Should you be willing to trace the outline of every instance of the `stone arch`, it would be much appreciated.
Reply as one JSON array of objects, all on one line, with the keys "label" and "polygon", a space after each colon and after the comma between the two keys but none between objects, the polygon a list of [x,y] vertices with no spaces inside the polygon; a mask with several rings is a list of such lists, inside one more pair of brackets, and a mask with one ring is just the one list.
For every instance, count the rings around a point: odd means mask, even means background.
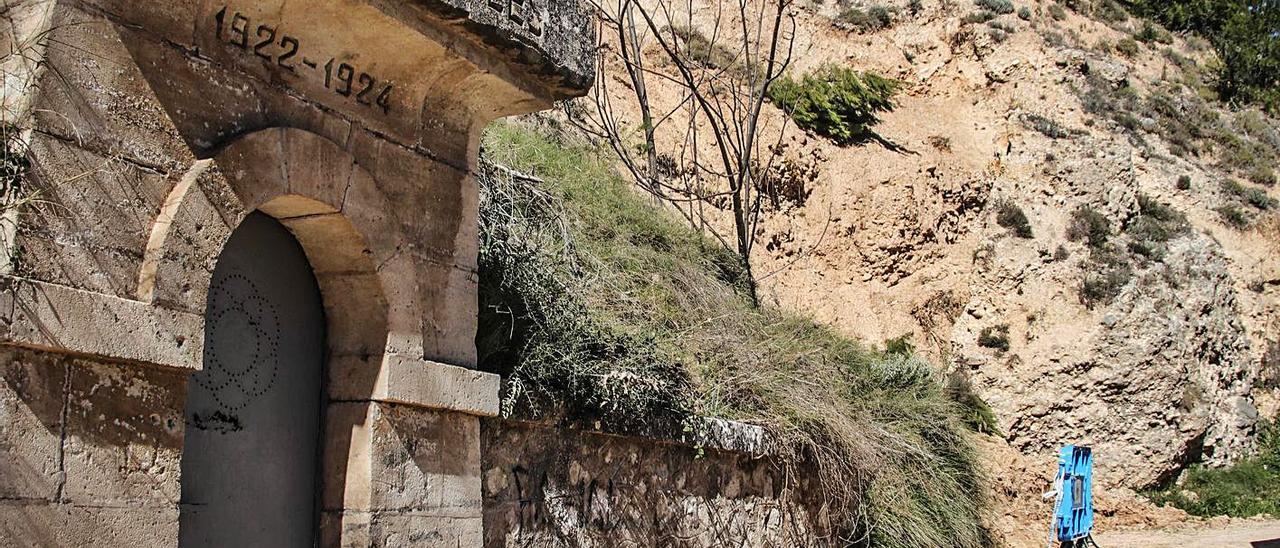
[{"label": "stone arch", "polygon": [[351,154],[324,137],[299,129],[278,127],[253,132],[234,139],[210,159],[198,162],[174,187],[155,222],[141,268],[137,296],[141,300],[202,314],[213,265],[231,233],[250,212],[260,211],[282,222],[301,244],[319,282],[329,323],[331,359],[351,356],[380,357],[386,350],[420,339],[412,312],[388,305],[388,295],[412,277],[412,265],[399,254],[400,229],[389,214],[391,206],[372,175],[359,165]]},{"label": "stone arch", "polygon": [[[415,270],[409,256],[400,251],[407,239],[390,212],[392,205],[372,175],[348,152],[324,137],[295,128],[272,128],[243,135],[223,147],[213,158],[197,163],[174,187],[155,221],[139,277],[138,299],[202,315],[214,266],[231,234],[252,211],[263,212],[283,224],[300,244],[319,285],[326,323],[325,431],[321,433],[321,511],[328,513],[369,506],[368,478],[369,440],[362,437],[371,401],[388,399],[386,386],[405,356],[421,355],[421,338],[415,305]],[[402,304],[393,305],[389,297],[398,295]]]}]

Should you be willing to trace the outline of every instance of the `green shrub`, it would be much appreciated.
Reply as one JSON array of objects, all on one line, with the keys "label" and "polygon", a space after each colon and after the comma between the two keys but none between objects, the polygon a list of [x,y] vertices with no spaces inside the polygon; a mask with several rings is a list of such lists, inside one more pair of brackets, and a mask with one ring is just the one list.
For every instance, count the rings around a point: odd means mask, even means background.
[{"label": "green shrub", "polygon": [[968,14],[962,19],[962,24],[983,24],[993,20],[998,16],[994,12],[987,10],[982,10]]},{"label": "green shrub", "polygon": [[1176,188],[1180,190],[1189,190],[1192,185],[1192,179],[1190,175],[1183,175],[1178,178],[1176,185]]},{"label": "green shrub", "polygon": [[998,225],[1004,228],[1012,230],[1017,237],[1025,239],[1029,239],[1033,238],[1033,231],[1028,218],[1020,207],[1014,203],[1009,201],[1001,201],[997,207],[997,214],[996,218]]},{"label": "green shrub", "polygon": [[1106,244],[1112,233],[1110,221],[1102,214],[1088,205],[1077,208],[1074,212],[1066,234],[1067,238],[1072,241],[1085,241],[1090,247],[1100,248]]},{"label": "green shrub", "polygon": [[1223,222],[1229,226],[1238,230],[1244,230],[1250,227],[1252,223],[1252,218],[1244,209],[1234,204],[1226,204],[1215,209]]},{"label": "green shrub", "polygon": [[815,476],[828,514],[846,537],[888,547],[988,544],[980,519],[984,511],[982,472],[968,434],[966,411],[948,393],[944,378],[914,354],[878,352],[802,317],[750,303],[737,257],[630,188],[599,150],[556,141],[515,125],[498,123],[485,133],[481,176],[480,325],[476,340],[482,369],[503,374],[502,413],[607,429],[696,428],[698,415],[745,421],[765,427],[776,445],[776,464]]},{"label": "green shrub", "polygon": [[1122,55],[1129,57],[1134,57],[1138,55],[1140,51],[1140,47],[1137,41],[1136,41],[1131,38],[1124,38],[1117,42],[1115,46],[1115,50]]},{"label": "green shrub", "polygon": [[719,41],[714,41],[695,28],[687,27],[668,27],[665,31],[673,33],[683,44],[683,56],[693,63],[704,68],[723,71],[743,80],[762,72],[760,65],[750,63],[747,56],[740,51],[734,51],[727,48]]},{"label": "green shrub", "polygon": [[911,341],[912,334],[908,333],[893,339],[889,339],[885,341],[885,354],[894,354],[908,356],[914,355],[916,351],[915,345]]},{"label": "green shrub", "polygon": [[1066,19],[1066,12],[1062,5],[1057,3],[1055,3],[1050,6],[1049,10],[1049,14],[1051,18],[1055,21],[1061,21]]},{"label": "green shrub", "polygon": [[874,73],[860,73],[854,70],[834,65],[825,65],[814,72],[804,75],[799,81],[786,76],[769,87],[768,94],[771,101],[790,115],[799,127],[830,138],[838,144],[845,145],[862,142],[874,136],[871,127],[879,122],[879,113],[892,111],[894,107],[893,97],[900,85],[897,81],[885,78]]},{"label": "green shrub", "polygon": [[1002,352],[1010,350],[1009,327],[1006,323],[995,326],[989,326],[983,329],[980,333],[977,341],[980,347],[995,349]]},{"label": "green shrub", "polygon": [[1082,304],[1091,309],[1100,304],[1107,304],[1116,298],[1133,277],[1133,268],[1125,254],[1117,250],[1109,248],[1093,250],[1086,268],[1086,272],[1080,288],[1080,299]]},{"label": "green shrub", "polygon": [[1280,108],[1280,48],[1276,47],[1276,37],[1280,32],[1280,4],[1270,1],[1213,0],[1126,0],[1135,12],[1152,18],[1174,31],[1192,31],[1208,39],[1218,54],[1220,62],[1215,80],[1218,94],[1226,101],[1256,102],[1274,111]]},{"label": "green shrub", "polygon": [[1053,139],[1060,139],[1070,137],[1078,133],[1063,126],[1054,120],[1034,113],[1029,113],[1022,116],[1023,123],[1044,135]]},{"label": "green shrub", "polygon": [[1028,7],[1024,6],[1019,8],[1017,12],[1019,18],[1025,21],[1030,21],[1032,17],[1032,10]]},{"label": "green shrub", "polygon": [[850,7],[841,12],[836,21],[861,32],[872,32],[889,28],[893,23],[893,15],[889,8],[882,5],[875,5],[865,10],[855,7]]},{"label": "green shrub", "polygon": [[1056,249],[1053,255],[1053,260],[1057,262],[1061,262],[1069,259],[1071,255],[1069,249],[1065,245],[1059,244]]},{"label": "green shrub", "polygon": [[1123,233],[1130,238],[1129,247],[1131,251],[1148,259],[1158,261],[1163,259],[1169,241],[1190,231],[1191,227],[1185,215],[1168,205],[1157,201],[1145,195],[1139,195],[1139,214],[1130,220]]},{"label": "green shrub", "polygon": [[1225,468],[1209,468],[1199,465],[1193,466],[1184,472],[1180,484],[1171,484],[1146,494],[1156,504],[1175,506],[1191,514],[1204,517],[1227,516],[1243,518],[1263,515],[1280,516],[1280,421],[1263,421],[1257,425],[1257,450],[1254,455]]},{"label": "green shrub", "polygon": [[1014,6],[1011,0],[975,0],[975,4],[981,8],[999,14],[1009,14],[1014,12]]},{"label": "green shrub", "polygon": [[1134,34],[1134,38],[1141,42],[1150,44],[1152,43],[1171,44],[1173,40],[1172,34],[1158,27],[1150,21],[1145,21],[1138,32]]},{"label": "green shrub", "polygon": [[1104,22],[1111,23],[1123,23],[1129,19],[1129,13],[1115,0],[1097,0],[1090,10],[1093,16]]},{"label": "green shrub", "polygon": [[1259,210],[1269,210],[1277,207],[1280,203],[1278,200],[1269,196],[1265,189],[1248,186],[1242,184],[1234,180],[1223,181],[1222,190],[1229,195],[1239,199]]},{"label": "green shrub", "polygon": [[1264,166],[1256,166],[1248,175],[1248,179],[1255,183],[1269,187],[1275,186],[1278,180],[1275,172],[1272,168]]}]

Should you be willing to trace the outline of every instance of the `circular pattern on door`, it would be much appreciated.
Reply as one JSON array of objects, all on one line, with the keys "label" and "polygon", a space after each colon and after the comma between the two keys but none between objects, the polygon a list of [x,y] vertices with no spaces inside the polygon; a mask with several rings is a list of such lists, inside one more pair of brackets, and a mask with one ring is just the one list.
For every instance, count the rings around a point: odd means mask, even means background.
[{"label": "circular pattern on door", "polygon": [[193,377],[195,382],[212,394],[223,412],[239,411],[272,388],[278,374],[278,354],[281,332],[279,318],[275,305],[262,295],[252,280],[238,272],[214,281],[209,290],[204,370]]}]

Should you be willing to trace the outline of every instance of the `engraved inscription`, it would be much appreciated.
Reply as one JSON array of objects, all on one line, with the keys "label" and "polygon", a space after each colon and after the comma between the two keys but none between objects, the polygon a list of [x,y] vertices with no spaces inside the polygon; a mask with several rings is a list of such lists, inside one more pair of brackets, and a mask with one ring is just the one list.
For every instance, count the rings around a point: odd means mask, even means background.
[{"label": "engraved inscription", "polygon": [[[384,114],[390,114],[392,97],[395,91],[394,84],[380,79],[343,60],[331,57],[326,60],[313,59],[304,55],[302,42],[279,27],[254,21],[248,16],[225,6],[214,15],[215,23],[214,29],[217,40],[240,49],[244,54],[259,58],[268,64],[305,77],[310,77],[323,82],[325,88],[340,96],[354,101],[363,106],[379,110]],[[529,0],[505,0],[511,2],[524,2]]]},{"label": "engraved inscription", "polygon": [[542,36],[543,20],[542,12],[534,6],[536,0],[487,0],[487,4],[490,9],[506,18],[518,28],[524,28],[533,36],[538,37]]}]

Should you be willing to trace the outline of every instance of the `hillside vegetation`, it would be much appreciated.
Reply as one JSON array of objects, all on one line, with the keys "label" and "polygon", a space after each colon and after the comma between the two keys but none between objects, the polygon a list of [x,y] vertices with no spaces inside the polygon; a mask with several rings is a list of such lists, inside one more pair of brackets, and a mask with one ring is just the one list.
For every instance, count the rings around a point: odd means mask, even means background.
[{"label": "hillside vegetation", "polygon": [[1243,517],[1262,515],[1280,516],[1280,423],[1274,422],[1262,425],[1258,438],[1259,446],[1257,453],[1227,468],[1219,469],[1210,469],[1198,466],[1189,470],[1180,485],[1173,485],[1150,493],[1151,498],[1158,503],[1171,504],[1194,515],[1209,517],[1224,515]]},{"label": "hillside vegetation", "polygon": [[750,304],[735,255],[640,196],[607,164],[604,152],[516,124],[491,126],[484,140],[485,173],[482,178],[481,321],[478,343],[482,368],[504,374],[503,411],[506,415],[549,417],[620,431],[673,432],[697,427],[699,416],[721,417],[762,425],[772,434],[778,462],[798,472],[815,469],[837,527],[854,544],[885,546],[976,546],[989,541],[979,519],[983,506],[981,472],[964,421],[983,414],[981,401],[955,382],[948,385],[930,365],[899,344],[890,352],[874,350],[801,316]]}]

